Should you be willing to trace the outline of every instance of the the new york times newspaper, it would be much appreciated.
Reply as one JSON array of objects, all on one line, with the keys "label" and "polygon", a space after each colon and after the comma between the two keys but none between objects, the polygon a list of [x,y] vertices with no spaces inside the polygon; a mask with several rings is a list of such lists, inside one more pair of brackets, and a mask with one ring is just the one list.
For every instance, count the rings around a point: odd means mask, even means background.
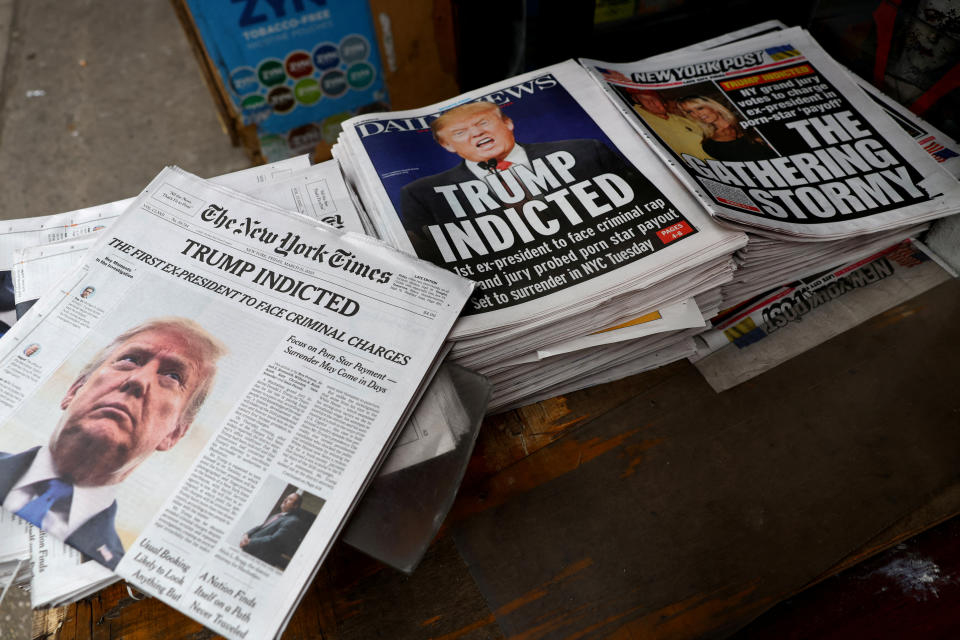
[{"label": "the new york times newspaper", "polygon": [[761,232],[801,239],[833,239],[915,223],[956,212],[957,185],[865,95],[802,29],[788,29],[703,52],[686,50],[630,64],[613,64],[592,60],[583,61],[627,117],[712,213]]},{"label": "the new york times newspaper", "polygon": [[269,638],[278,634],[411,407],[473,285],[464,279],[390,249],[364,236],[341,232],[174,169],[167,169],[104,231],[78,267],[64,276],[0,341],[0,504],[113,570],[140,591],[153,595],[228,638]]},{"label": "the new york times newspaper", "polygon": [[354,181],[379,211],[380,233],[397,246],[477,282],[479,287],[458,327],[497,328],[559,305],[561,301],[588,300],[594,293],[659,273],[668,274],[690,267],[691,256],[706,260],[710,252],[731,238],[718,229],[616,112],[582,69],[570,61],[513,78],[424,109],[362,116],[346,121],[341,142],[347,147]]},{"label": "the new york times newspaper", "polygon": [[[0,301],[12,292],[12,261],[16,251],[23,248],[76,238],[105,229],[132,203],[133,197],[122,200],[73,211],[43,216],[0,221]],[[310,167],[309,155],[303,155],[273,163],[230,173],[211,179],[219,184],[242,191],[271,184],[296,171]],[[18,305],[16,313],[6,318],[0,312],[0,334],[30,307]]]}]

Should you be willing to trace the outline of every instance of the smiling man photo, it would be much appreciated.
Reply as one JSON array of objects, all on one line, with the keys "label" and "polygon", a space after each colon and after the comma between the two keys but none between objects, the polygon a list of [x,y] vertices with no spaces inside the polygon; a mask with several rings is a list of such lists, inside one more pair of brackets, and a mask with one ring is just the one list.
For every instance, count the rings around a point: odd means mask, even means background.
[{"label": "smiling man photo", "polygon": [[125,553],[114,526],[117,486],[156,451],[168,451],[185,435],[210,390],[216,372],[217,360],[227,352],[225,346],[193,321],[185,318],[158,318],[120,334],[82,369],[59,403],[63,413],[47,445],[15,454],[0,454],[0,498],[5,509],[42,528],[112,569]]}]

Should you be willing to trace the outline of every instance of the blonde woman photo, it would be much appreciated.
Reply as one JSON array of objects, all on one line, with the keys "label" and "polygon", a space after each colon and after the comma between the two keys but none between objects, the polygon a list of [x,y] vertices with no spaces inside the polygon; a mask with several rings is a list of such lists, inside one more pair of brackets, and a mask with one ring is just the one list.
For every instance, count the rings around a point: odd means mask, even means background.
[{"label": "blonde woman photo", "polygon": [[740,125],[738,117],[728,108],[714,99],[696,95],[681,98],[678,102],[678,106],[687,117],[697,123],[703,132],[702,148],[705,153],[718,160],[735,161],[771,159],[778,156],[758,134],[744,130]]}]

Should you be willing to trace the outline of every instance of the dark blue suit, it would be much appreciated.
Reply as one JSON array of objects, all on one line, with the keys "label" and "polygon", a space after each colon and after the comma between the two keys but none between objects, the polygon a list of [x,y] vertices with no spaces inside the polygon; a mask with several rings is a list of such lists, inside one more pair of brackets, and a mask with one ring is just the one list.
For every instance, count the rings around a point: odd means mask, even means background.
[{"label": "dark blue suit", "polygon": [[278,568],[284,569],[297,549],[311,523],[312,519],[307,511],[297,508],[285,513],[275,520],[255,527],[246,532],[249,542],[242,550]]},{"label": "dark blue suit", "polygon": [[[435,191],[435,187],[461,183],[477,179],[467,166],[464,160],[453,167],[442,172],[420,178],[404,186],[401,191],[400,217],[415,251],[419,257],[441,265],[443,264],[437,249],[425,228],[429,226],[456,220],[455,216],[443,195]],[[615,173],[629,181],[636,170],[624,159],[600,141],[593,139],[573,139],[560,141],[533,143],[520,143],[530,161],[537,159],[558,151],[570,152],[576,162],[571,172],[577,180],[589,179],[604,173]]]},{"label": "dark blue suit", "polygon": [[[64,541],[91,558],[113,570],[125,553],[116,531],[114,522],[118,504],[114,501],[108,508],[101,511],[86,522]],[[36,447],[18,454],[0,453],[0,502],[4,501],[10,491],[29,468],[40,447]],[[100,549],[106,549],[106,554]]]}]

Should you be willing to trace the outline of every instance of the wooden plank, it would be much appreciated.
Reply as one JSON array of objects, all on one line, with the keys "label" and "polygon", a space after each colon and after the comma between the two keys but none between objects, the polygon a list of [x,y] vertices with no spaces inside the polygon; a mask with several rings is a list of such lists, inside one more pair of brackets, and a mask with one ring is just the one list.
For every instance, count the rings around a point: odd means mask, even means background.
[{"label": "wooden plank", "polygon": [[[32,634],[33,640],[46,640],[60,633],[67,615],[68,606],[34,611]],[[66,633],[57,637],[67,640],[69,633]]]},{"label": "wooden plank", "polygon": [[544,401],[499,415],[489,416],[484,422],[463,484],[464,488],[469,488],[560,439],[577,428],[582,423],[601,416],[635,397],[637,388],[651,388],[687,369],[686,362],[677,362],[651,372],[643,373],[615,382]]},{"label": "wooden plank", "polygon": [[836,575],[907,540],[960,515],[960,482],[951,482],[948,486],[927,497],[918,508],[880,532],[808,584],[804,589]]},{"label": "wooden plank", "polygon": [[392,640],[417,639],[426,637],[453,640],[494,640],[502,637],[492,613],[487,606],[449,536],[443,536],[433,544],[412,577],[388,568],[344,546],[339,547],[326,568],[329,572],[329,591],[320,595],[331,601],[337,625],[337,635],[324,637],[349,638],[388,637]]},{"label": "wooden plank", "polygon": [[[923,501],[954,474],[960,446],[953,396],[960,374],[940,345],[951,343],[960,311],[960,286],[955,280],[730,392],[714,396],[692,372],[667,379],[652,389],[636,389],[636,397],[614,410],[579,424],[558,440],[486,479],[466,499],[491,505],[471,509],[453,528],[457,543],[494,611],[520,603],[497,618],[508,636],[643,634],[656,632],[658,637],[696,637],[729,633],[774,602],[813,579]],[[550,582],[574,565],[584,567],[560,581]],[[568,600],[583,604],[576,612],[565,609]]]},{"label": "wooden plank", "polygon": [[778,605],[732,637],[736,640],[758,640],[772,638],[787,640],[806,638],[834,639],[861,638],[960,638],[960,619],[957,615],[960,592],[960,518],[955,518],[811,588]]},{"label": "wooden plank", "polygon": [[[960,488],[951,490],[960,443],[954,399],[960,373],[940,346],[952,341],[960,314],[960,283],[952,281],[734,390],[715,395],[690,366],[683,363],[488,419],[449,525],[412,578],[399,574],[342,545],[335,548],[295,615],[285,637],[336,640],[388,635],[392,638],[609,637],[689,638],[729,634],[810,582],[951,514],[960,502]],[[60,638],[200,638],[212,634],[156,601],[124,602],[125,590],[113,586],[100,594],[98,619],[92,603],[75,606]]]}]

